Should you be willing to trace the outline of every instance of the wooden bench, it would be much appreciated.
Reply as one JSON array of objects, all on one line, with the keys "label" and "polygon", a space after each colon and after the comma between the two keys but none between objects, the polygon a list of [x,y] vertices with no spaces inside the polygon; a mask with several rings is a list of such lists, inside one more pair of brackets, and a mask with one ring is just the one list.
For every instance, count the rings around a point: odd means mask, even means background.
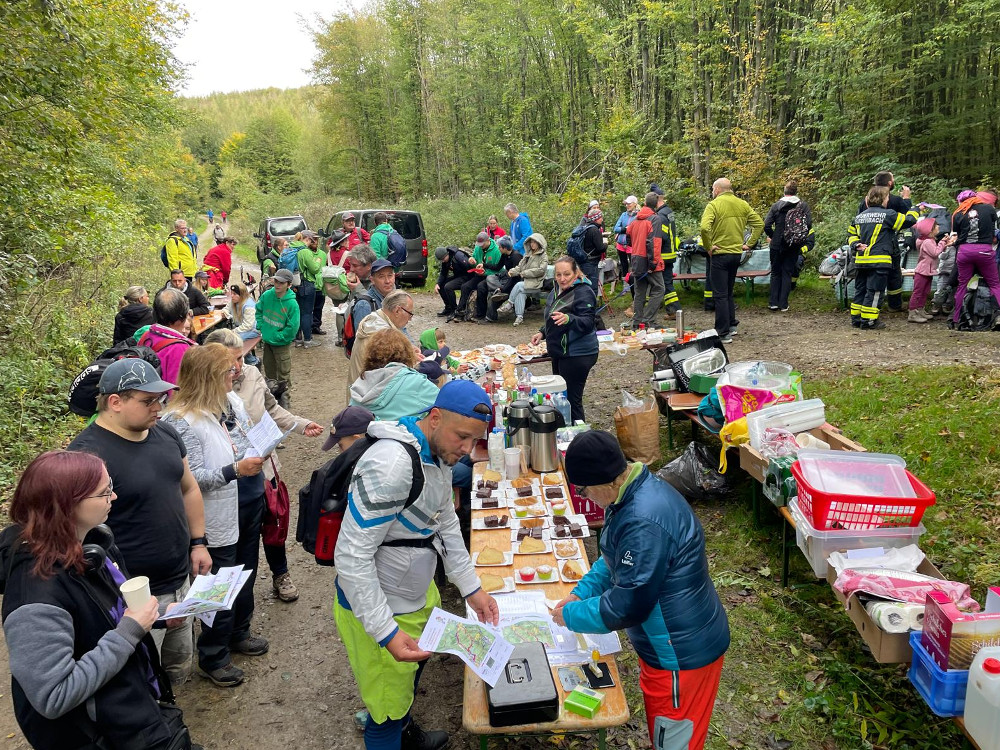
[{"label": "wooden bench", "polygon": [[[745,286],[745,303],[749,305],[753,299],[754,295],[754,280],[771,274],[771,270],[760,270],[758,271],[738,271],[736,275],[737,279],[744,282]],[[674,281],[705,281],[706,277],[706,273],[686,273],[682,274],[674,274]]]}]

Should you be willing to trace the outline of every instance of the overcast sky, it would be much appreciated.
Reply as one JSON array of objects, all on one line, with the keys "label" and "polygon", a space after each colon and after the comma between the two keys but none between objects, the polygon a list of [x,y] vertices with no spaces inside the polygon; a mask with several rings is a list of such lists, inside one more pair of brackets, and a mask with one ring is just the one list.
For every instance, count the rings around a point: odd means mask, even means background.
[{"label": "overcast sky", "polygon": [[312,23],[317,13],[328,19],[336,12],[351,5],[350,0],[181,0],[191,16],[184,35],[175,48],[176,57],[187,67],[187,79],[179,92],[185,96],[203,96],[217,91],[228,92],[272,87],[293,88],[311,83],[308,70],[315,54],[312,39],[306,28],[306,22]]}]

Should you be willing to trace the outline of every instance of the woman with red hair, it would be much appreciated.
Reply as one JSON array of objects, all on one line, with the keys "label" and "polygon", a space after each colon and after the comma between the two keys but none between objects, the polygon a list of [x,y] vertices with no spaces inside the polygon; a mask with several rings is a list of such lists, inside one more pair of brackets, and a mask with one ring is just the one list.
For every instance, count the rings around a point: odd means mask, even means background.
[{"label": "woman with red hair", "polygon": [[116,495],[104,463],[94,455],[80,452],[52,451],[38,456],[26,469],[17,486],[9,512],[14,524],[0,532],[0,592],[3,596],[2,619],[9,655],[15,716],[27,740],[34,748],[113,748],[117,750],[192,748],[180,710],[174,707],[169,680],[160,666],[155,646],[148,634],[159,614],[157,599],[151,596],[140,608],[126,608],[118,589],[128,576],[110,530],[104,523]]}]

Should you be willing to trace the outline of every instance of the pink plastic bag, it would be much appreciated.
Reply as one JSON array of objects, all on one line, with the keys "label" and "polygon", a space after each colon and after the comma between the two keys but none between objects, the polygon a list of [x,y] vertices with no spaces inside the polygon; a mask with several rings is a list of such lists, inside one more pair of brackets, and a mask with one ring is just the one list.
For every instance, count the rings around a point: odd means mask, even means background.
[{"label": "pink plastic bag", "polygon": [[844,569],[834,584],[834,588],[848,598],[854,593],[863,593],[890,600],[924,605],[928,591],[939,591],[947,595],[958,608],[968,612],[977,612],[981,609],[979,603],[971,597],[969,585],[959,582],[935,579],[919,574],[887,569],[882,573],[850,569]]},{"label": "pink plastic bag", "polygon": [[726,422],[735,421],[772,403],[783,403],[796,400],[793,394],[778,394],[772,391],[732,385],[717,386],[717,390],[722,407]]}]

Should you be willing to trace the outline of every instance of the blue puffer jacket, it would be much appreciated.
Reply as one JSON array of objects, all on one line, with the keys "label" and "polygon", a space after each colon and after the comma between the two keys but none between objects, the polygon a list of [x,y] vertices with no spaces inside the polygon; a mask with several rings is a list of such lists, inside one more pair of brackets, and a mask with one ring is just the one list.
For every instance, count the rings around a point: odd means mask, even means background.
[{"label": "blue puffer jacket", "polygon": [[[544,324],[540,330],[546,340],[549,356],[570,357],[597,354],[599,350],[595,320],[597,305],[596,295],[589,281],[585,277],[577,280],[565,291],[560,291],[558,285],[550,292],[545,311]],[[567,314],[569,319],[565,325],[559,326],[551,319],[552,313],[561,312]]]},{"label": "blue puffer jacket", "polygon": [[712,663],[725,653],[731,643],[727,616],[709,575],[702,527],[683,497],[670,485],[654,476],[644,466],[637,478],[627,485],[621,499],[608,508],[600,544],[602,556],[572,591],[583,601],[567,603],[562,612],[568,628],[577,632],[604,633],[624,628],[640,657],[653,668],[672,671],[697,669]]}]

